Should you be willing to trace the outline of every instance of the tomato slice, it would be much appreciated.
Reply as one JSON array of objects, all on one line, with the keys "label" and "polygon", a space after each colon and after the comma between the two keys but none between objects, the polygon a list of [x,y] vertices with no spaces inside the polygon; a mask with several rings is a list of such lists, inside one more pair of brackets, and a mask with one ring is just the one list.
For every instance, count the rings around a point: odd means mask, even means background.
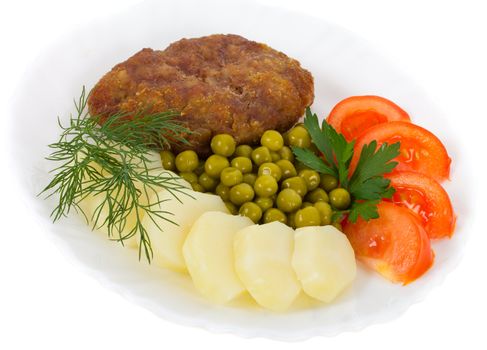
[{"label": "tomato slice", "polygon": [[427,234],[415,214],[408,209],[389,202],[381,202],[378,206],[379,219],[371,219],[367,222],[360,218],[354,224],[345,222],[343,228],[355,252],[357,258],[389,280],[406,284],[412,282],[426,272],[433,264],[434,256]]},{"label": "tomato slice", "polygon": [[438,182],[426,175],[412,172],[403,171],[387,176],[391,181],[391,185],[396,191],[392,198],[393,203],[409,208],[418,215],[430,239],[437,239],[452,236],[455,225],[455,217],[450,199],[447,193]]},{"label": "tomato slice", "polygon": [[357,139],[355,145],[354,156],[351,163],[351,168],[354,169],[358,161],[363,146],[375,140],[376,140],[379,146],[384,143],[392,144],[397,142],[401,142],[400,155],[394,160],[399,163],[394,171],[413,171],[428,175],[440,182],[449,178],[451,160],[444,146],[436,136],[427,130],[411,123],[398,121],[375,125],[370,128]]},{"label": "tomato slice", "polygon": [[331,125],[349,141],[357,138],[362,133],[369,128],[375,125],[392,121],[410,121],[409,115],[401,108],[391,101],[382,97],[370,95],[364,96],[353,96],[345,99],[338,103],[332,110],[327,118],[327,122]]}]

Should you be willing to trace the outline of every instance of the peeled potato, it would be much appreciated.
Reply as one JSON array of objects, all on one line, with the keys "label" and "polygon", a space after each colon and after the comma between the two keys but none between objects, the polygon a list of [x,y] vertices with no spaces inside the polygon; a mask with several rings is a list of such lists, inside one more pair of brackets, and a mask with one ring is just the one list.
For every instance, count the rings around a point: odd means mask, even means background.
[{"label": "peeled potato", "polygon": [[245,288],[239,279],[235,271],[234,263],[233,240],[237,231],[253,224],[252,220],[244,216],[236,216],[221,212],[206,212],[200,216],[192,226],[183,246],[183,254],[187,268],[191,276],[196,289],[204,296],[215,303],[222,304],[227,302],[235,298],[245,292]]},{"label": "peeled potato", "polygon": [[[182,272],[186,271],[186,266],[182,252],[183,243],[193,224],[202,214],[208,211],[216,211],[228,213],[226,206],[220,197],[216,195],[202,193],[190,190],[184,190],[187,195],[183,194],[178,195],[179,201],[167,191],[164,190],[158,193],[159,201],[163,201],[159,209],[172,214],[163,214],[175,223],[172,223],[166,220],[160,218],[154,217],[155,223],[147,215],[143,218],[142,223],[149,233],[154,256],[152,261],[155,265],[169,268],[173,270]],[[151,203],[158,201],[152,196]]]},{"label": "peeled potato", "polygon": [[[96,220],[97,224],[96,229],[100,232],[108,237],[108,228],[106,224],[103,224],[107,218],[109,211],[108,203],[105,203],[102,208],[98,208],[102,204],[106,197],[106,193],[99,193],[95,195],[89,194],[78,204],[91,225]],[[173,172],[165,170],[162,168],[148,170],[148,175],[157,176],[161,179],[164,178],[170,187],[178,187],[181,189],[191,189],[191,185],[186,181]],[[134,185],[140,192],[140,196],[138,200],[141,205],[149,205],[149,197],[157,201],[156,193],[160,192],[164,188],[153,186],[144,185],[140,181],[135,181]],[[135,226],[136,222],[136,213],[133,209],[128,215],[124,227],[114,227],[109,238],[114,239],[118,239],[122,237],[126,237]],[[123,241],[124,245],[131,248],[137,247],[139,242],[140,237],[136,234],[131,237]],[[142,208],[139,212],[139,217],[143,218],[145,213]],[[100,168],[96,164],[94,168]]]},{"label": "peeled potato", "polygon": [[[144,154],[145,160],[145,166],[139,156],[134,156],[126,158],[130,164],[134,165],[141,169],[146,169],[150,170],[157,169],[163,169],[162,165],[162,161],[159,153],[155,151],[150,151]],[[121,161],[120,155],[116,154],[110,154],[119,161]],[[102,174],[105,174],[105,171],[103,169]]]},{"label": "peeled potato", "polygon": [[[149,175],[158,177],[160,181],[164,181],[167,187],[174,188],[178,188],[181,190],[187,189],[191,190],[192,188],[191,184],[172,171],[166,170],[162,168],[156,168],[148,171]],[[137,180],[134,184],[137,189],[141,192],[141,197],[139,198],[139,202],[144,205],[149,204],[149,200],[152,199],[154,204],[157,200],[155,194],[160,192],[160,191],[164,190],[164,187],[148,185],[143,186],[145,185]]]},{"label": "peeled potato", "polygon": [[[103,207],[99,208],[104,201],[106,196],[105,193],[101,193],[94,195],[88,195],[85,199],[78,203],[84,214],[92,226],[96,219],[96,224],[95,229],[102,234],[107,237],[114,240],[124,237],[134,228],[136,220],[135,210],[132,210],[128,215],[124,226],[120,227],[114,226],[110,236],[108,236],[108,227],[105,221],[107,218],[109,212],[107,203],[103,204]],[[138,239],[138,235],[134,235],[131,237],[123,240],[123,244],[128,247],[133,248],[137,247]],[[144,215],[142,211],[139,215]]]},{"label": "peeled potato", "polygon": [[253,225],[242,229],[236,233],[234,241],[235,267],[238,276],[257,303],[266,308],[277,311],[284,311],[291,305],[300,292],[301,286],[293,269],[291,263],[294,245],[294,230],[281,222],[272,222],[264,225]]},{"label": "peeled potato", "polygon": [[334,227],[330,225],[326,226],[314,226],[298,228],[295,232],[295,239],[294,254],[292,260],[293,267],[302,285],[304,292],[310,296],[324,302],[330,302],[338,296],[346,287],[350,285],[355,278],[356,274],[356,263],[353,249],[346,236]]},{"label": "peeled potato", "polygon": [[[102,203],[104,195],[94,195],[90,193],[86,195],[83,199],[76,203],[82,211],[82,215],[85,217],[89,224],[93,224],[93,216],[97,207]],[[90,165],[92,167],[100,174],[102,174],[102,169],[97,163],[91,162]],[[86,176],[83,179],[85,182],[89,180]],[[88,186],[88,184],[84,184],[84,186]]]},{"label": "peeled potato", "polygon": [[154,169],[163,168],[162,165],[162,161],[160,155],[160,153],[155,151],[149,151],[145,156],[147,159],[148,168],[150,169]]},{"label": "peeled potato", "polygon": [[[164,170],[161,163],[159,154],[155,152],[151,152],[146,156],[149,160],[148,162],[150,166],[160,164],[157,168],[152,169],[148,171],[148,174],[155,176],[164,176],[170,179],[175,179],[173,180],[167,180],[173,183],[190,189],[192,188],[190,184],[176,174],[170,171]],[[90,223],[92,222],[94,211],[102,202],[106,194],[96,194],[98,195],[89,194],[83,199],[77,203]],[[141,192],[141,204],[148,204],[148,197],[154,193],[159,191],[161,188],[152,188],[148,186],[144,187],[140,182],[136,181],[134,184],[137,189]],[[102,169],[101,166],[94,162],[89,163],[100,175],[107,177],[111,175]],[[88,178],[84,177],[84,181],[88,181]],[[88,184],[84,185],[88,187]]]}]

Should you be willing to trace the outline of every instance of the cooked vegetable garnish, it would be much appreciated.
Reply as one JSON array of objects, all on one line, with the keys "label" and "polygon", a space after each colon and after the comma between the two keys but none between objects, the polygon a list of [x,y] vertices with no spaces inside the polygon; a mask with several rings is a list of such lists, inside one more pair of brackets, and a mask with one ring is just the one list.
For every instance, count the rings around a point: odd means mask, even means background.
[{"label": "cooked vegetable garnish", "polygon": [[[98,125],[102,117],[89,115],[86,107],[87,97],[84,87],[80,97],[75,104],[77,114],[70,117],[69,123],[66,127],[59,122],[62,132],[59,141],[48,146],[54,150],[47,159],[59,163],[53,170],[54,178],[41,193],[48,193],[48,197],[58,193],[59,201],[51,215],[54,221],[68,215],[71,209],[82,212],[88,220],[93,222],[93,228],[106,226],[109,237],[122,243],[133,237],[139,237],[139,259],[143,251],[149,262],[153,255],[150,238],[146,229],[141,222],[144,215],[153,219],[160,218],[171,222],[171,213],[166,212],[158,205],[159,199],[155,196],[157,203],[147,203],[141,198],[146,198],[162,189],[166,189],[175,198],[184,193],[185,187],[179,182],[179,178],[169,172],[155,175],[150,172],[151,168],[149,154],[152,146],[157,145],[165,148],[170,141],[187,142],[181,135],[190,132],[175,119],[178,114],[171,111],[161,113],[128,115],[124,113],[115,114],[105,119],[103,125]],[[96,196],[102,199],[90,218],[78,204],[90,196]],[[125,234],[129,217],[136,222]]]},{"label": "cooked vegetable garnish", "polygon": [[422,276],[433,264],[435,255],[430,240],[452,236],[456,218],[450,199],[440,182],[449,178],[451,160],[442,142],[431,132],[412,123],[407,113],[390,100],[377,96],[353,96],[338,103],[322,123],[308,107],[303,123],[296,123],[314,98],[313,77],[294,60],[261,44],[233,35],[214,35],[174,42],[164,51],[142,50],[128,60],[117,65],[96,84],[88,95],[84,89],[66,126],[58,120],[61,133],[58,141],[49,145],[53,152],[46,159],[55,162],[52,181],[39,193],[59,198],[50,216],[56,221],[74,211],[81,213],[93,229],[128,248],[138,248],[139,260],[143,256],[153,265],[189,275],[196,289],[210,301],[225,304],[245,294],[262,307],[276,311],[286,311],[302,293],[328,304],[352,285],[357,273],[356,258],[391,281],[407,284]]},{"label": "cooked vegetable garnish", "polygon": [[366,220],[378,217],[377,205],[381,198],[391,198],[394,192],[389,180],[382,176],[391,172],[397,164],[393,159],[399,155],[400,143],[389,144],[384,143],[377,149],[377,142],[373,141],[363,146],[357,163],[354,169],[349,166],[354,154],[355,141],[347,142],[344,136],[338,132],[324,120],[320,128],[317,116],[307,107],[304,125],[310,135],[313,143],[320,152],[322,157],[315,154],[312,150],[307,148],[293,147],[293,151],[299,161],[305,165],[321,173],[338,179],[339,186],[336,190],[335,200],[331,199],[331,204],[338,210],[334,218],[349,214],[348,221],[355,222],[359,216]]}]

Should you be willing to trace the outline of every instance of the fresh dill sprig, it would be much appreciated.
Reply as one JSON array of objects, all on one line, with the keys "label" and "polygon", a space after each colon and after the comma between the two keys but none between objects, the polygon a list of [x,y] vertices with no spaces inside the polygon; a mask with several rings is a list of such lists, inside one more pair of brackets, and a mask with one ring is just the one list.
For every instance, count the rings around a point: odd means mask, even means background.
[{"label": "fresh dill sprig", "polygon": [[[45,194],[49,197],[58,194],[59,200],[51,215],[54,222],[68,215],[72,209],[81,212],[88,221],[92,220],[93,228],[106,226],[109,237],[122,243],[133,236],[139,237],[139,258],[144,254],[150,263],[153,255],[149,234],[142,224],[143,215],[147,215],[157,226],[156,217],[171,222],[172,213],[162,210],[163,201],[158,200],[157,192],[162,189],[169,191],[175,199],[180,200],[178,195],[188,195],[178,178],[169,172],[152,172],[149,153],[154,146],[165,148],[172,142],[189,143],[183,136],[192,133],[177,120],[178,113],[171,111],[159,113],[146,113],[142,111],[134,114],[122,113],[115,114],[108,117],[90,116],[87,107],[88,96],[84,87],[76,104],[76,114],[70,116],[68,124],[64,127],[58,117],[58,122],[62,132],[58,141],[48,146],[54,151],[46,159],[57,162],[58,166],[52,170],[55,176],[40,194]],[[95,197],[101,201],[89,218],[79,204],[89,197]],[[155,202],[147,203],[145,199],[156,197]],[[128,233],[121,234],[125,227],[129,228]]]}]

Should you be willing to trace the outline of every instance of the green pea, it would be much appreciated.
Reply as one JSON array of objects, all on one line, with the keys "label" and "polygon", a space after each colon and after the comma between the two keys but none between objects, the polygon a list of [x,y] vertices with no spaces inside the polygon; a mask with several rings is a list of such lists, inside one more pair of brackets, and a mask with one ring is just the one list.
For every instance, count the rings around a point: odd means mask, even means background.
[{"label": "green pea", "polygon": [[308,132],[304,126],[298,125],[289,130],[287,134],[287,141],[289,146],[292,146],[304,148],[309,148],[311,145],[311,140],[310,136]]},{"label": "green pea", "polygon": [[223,169],[220,175],[220,181],[225,185],[230,187],[238,184],[242,182],[243,178],[241,171],[237,169],[232,167],[228,167],[228,168]]},{"label": "green pea", "polygon": [[301,208],[305,208],[308,207],[313,206],[313,204],[309,202],[303,202],[301,206]]},{"label": "green pea", "polygon": [[307,194],[305,198],[307,200],[312,203],[315,203],[321,201],[325,202],[329,202],[329,198],[327,193],[326,192],[326,191],[321,188],[317,188]]},{"label": "green pea", "polygon": [[285,188],[277,195],[276,204],[279,209],[284,212],[288,213],[296,210],[300,208],[302,203],[302,199],[300,195],[294,190],[290,188]]},{"label": "green pea", "polygon": [[265,211],[268,209],[273,207],[274,202],[272,198],[270,197],[259,197],[254,200],[254,202],[263,210],[261,211]]},{"label": "green pea", "polygon": [[281,158],[278,152],[272,151],[269,153],[271,154],[272,162],[276,162],[280,160]]},{"label": "green pea", "polygon": [[321,154],[320,153],[319,149],[317,147],[314,143],[311,143],[311,146],[309,148],[311,151],[317,155]]},{"label": "green pea", "polygon": [[251,158],[251,154],[253,150],[251,146],[247,145],[241,145],[237,146],[235,151],[234,154],[235,157],[245,157],[250,159]]},{"label": "green pea", "polygon": [[278,185],[276,180],[273,176],[269,175],[262,175],[257,178],[253,186],[255,191],[258,196],[263,197],[269,197],[276,193],[278,189]]},{"label": "green pea", "polygon": [[287,218],[285,213],[284,213],[280,210],[276,208],[269,208],[264,212],[263,219],[263,223],[267,223],[271,222],[278,221],[285,224],[287,223]]},{"label": "green pea", "polygon": [[210,176],[206,173],[204,173],[200,175],[198,181],[201,186],[207,191],[213,191],[216,187],[218,183],[218,181],[214,178]]},{"label": "green pea", "polygon": [[226,201],[224,203],[226,206],[229,212],[233,215],[239,214],[238,213],[238,208],[232,202]]},{"label": "green pea", "polygon": [[212,138],[210,145],[213,152],[224,157],[229,157],[234,153],[236,146],[236,142],[232,135],[226,134],[218,134]]},{"label": "green pea", "polygon": [[161,151],[160,155],[163,168],[167,170],[173,171],[176,170],[175,161],[175,157],[173,153],[169,151],[165,150],[163,151]]},{"label": "green pea", "polygon": [[253,169],[253,165],[251,159],[246,157],[240,156],[239,157],[233,158],[231,162],[231,166],[241,171],[242,174],[250,173]]},{"label": "green pea", "polygon": [[252,173],[246,173],[248,174],[243,174],[243,180],[242,182],[246,183],[252,186],[253,187],[257,178],[257,175]]},{"label": "green pea", "polygon": [[295,221],[295,217],[296,211],[295,211],[287,214],[287,222],[288,226],[289,226],[295,229],[296,228]]},{"label": "green pea", "polygon": [[194,191],[201,192],[205,192],[205,188],[200,184],[197,182],[193,183],[191,183],[192,188]]},{"label": "green pea", "polygon": [[351,199],[350,195],[348,191],[342,188],[336,188],[329,193],[329,197],[331,205],[335,208],[341,210],[347,209],[351,203]]},{"label": "green pea", "polygon": [[267,147],[269,150],[274,151],[278,151],[282,148],[284,144],[284,140],[281,134],[278,132],[274,130],[268,130],[263,133],[263,134],[261,138],[261,145]]},{"label": "green pea", "polygon": [[309,169],[304,169],[300,171],[299,172],[299,176],[305,181],[307,188],[308,192],[315,189],[319,186],[320,182],[320,177],[319,173],[313,170]]},{"label": "green pea", "polygon": [[333,226],[339,230],[339,231],[343,232],[343,228],[341,223],[337,222],[333,222],[335,223],[332,223],[332,227]]},{"label": "green pea", "polygon": [[262,147],[258,147],[252,151],[251,157],[254,163],[258,166],[259,166],[264,163],[273,161],[269,150],[267,147],[261,146]]},{"label": "green pea", "polygon": [[297,211],[295,215],[294,220],[295,225],[298,229],[300,227],[311,226],[319,226],[321,222],[319,210],[312,206],[308,207],[304,208]]},{"label": "green pea", "polygon": [[259,221],[262,216],[262,209],[256,204],[252,202],[247,202],[243,204],[242,205],[239,210],[239,214],[245,216],[249,218],[255,223]]},{"label": "green pea", "polygon": [[329,192],[334,189],[337,188],[338,184],[338,181],[334,176],[326,174],[321,174],[320,185],[320,187],[324,189],[325,191]]},{"label": "green pea", "polygon": [[297,176],[297,172],[294,166],[291,161],[285,159],[281,159],[275,163],[281,170],[282,175],[282,179],[286,179],[292,177]]},{"label": "green pea", "polygon": [[286,179],[282,181],[281,188],[282,189],[290,188],[297,192],[301,197],[305,196],[307,192],[307,187],[305,182],[304,179],[298,176],[294,176]]},{"label": "green pea", "polygon": [[198,157],[198,156],[195,151],[190,150],[186,150],[178,154],[175,159],[175,164],[178,171],[183,172],[193,172],[197,167],[199,162]]},{"label": "green pea", "polygon": [[204,160],[200,160],[197,167],[194,171],[194,173],[198,176],[200,176],[205,170],[205,162]]},{"label": "green pea", "polygon": [[259,165],[253,164],[253,168],[252,172],[256,174],[257,175],[259,167]]},{"label": "green pea", "polygon": [[294,155],[292,151],[289,147],[285,146],[283,146],[279,152],[280,158],[286,160],[291,161],[289,162],[294,162]]},{"label": "green pea", "polygon": [[314,206],[319,212],[320,215],[321,225],[327,225],[331,224],[333,212],[331,207],[329,203],[320,201],[315,203]]},{"label": "green pea", "polygon": [[223,169],[229,167],[229,163],[228,159],[220,155],[212,155],[206,160],[205,165],[205,172],[210,176],[214,178],[219,178],[221,173]]},{"label": "green pea", "polygon": [[246,202],[251,202],[254,197],[255,194],[253,188],[248,184],[244,183],[240,183],[240,184],[233,186],[230,190],[230,199],[232,203],[239,206]]},{"label": "green pea", "polygon": [[266,175],[270,175],[275,178],[278,183],[282,177],[282,173],[281,169],[278,165],[273,163],[268,162],[260,165],[258,170],[258,174],[259,176]]},{"label": "green pea", "polygon": [[301,162],[300,161],[296,161],[295,163],[295,167],[298,172],[304,170],[310,170],[310,168]]},{"label": "green pea", "polygon": [[195,173],[189,172],[182,172],[178,174],[180,175],[179,176],[191,184],[199,182],[198,181],[198,177]]},{"label": "green pea", "polygon": [[230,199],[230,194],[229,196],[230,190],[230,188],[221,183],[217,185],[215,189],[215,194],[216,194],[221,197],[223,201],[229,201]]}]

